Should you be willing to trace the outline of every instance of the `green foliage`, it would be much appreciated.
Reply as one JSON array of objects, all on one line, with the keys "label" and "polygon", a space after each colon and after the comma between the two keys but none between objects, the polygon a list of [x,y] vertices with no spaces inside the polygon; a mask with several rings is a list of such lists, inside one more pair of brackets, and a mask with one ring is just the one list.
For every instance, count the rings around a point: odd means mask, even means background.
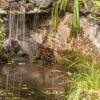
[{"label": "green foliage", "polygon": [[[84,71],[78,74],[74,75],[74,79],[71,90],[70,91],[68,97],[67,95],[65,100],[84,100],[82,99],[87,100],[100,100],[100,69],[98,69],[95,67],[93,66],[95,65],[89,65],[89,68],[88,68],[84,70],[82,70]],[[96,98],[95,96],[96,94]],[[92,99],[89,99],[90,98]]]},{"label": "green foliage", "polygon": [[1,24],[0,33],[0,53],[3,48],[3,44],[5,39],[5,31],[2,26],[4,22],[4,19],[0,19],[0,26]]},{"label": "green foliage", "polygon": [[4,30],[0,29],[0,52],[3,47],[4,37],[5,35]]},{"label": "green foliage", "polygon": [[81,8],[81,4],[82,6],[83,4],[88,11],[87,1],[89,0],[79,0],[80,6]]},{"label": "green foliage", "polygon": [[93,11],[94,12],[98,12],[100,9],[100,0],[92,0],[93,4],[92,12]]},{"label": "green foliage", "polygon": [[63,68],[64,66],[64,69],[69,70],[69,69],[73,69],[73,67],[77,70],[81,70],[87,67],[88,67],[88,65],[92,63],[92,59],[88,56],[81,53],[77,51],[73,51],[75,50],[71,51],[66,51],[60,54],[60,59],[59,63],[60,63]]},{"label": "green foliage", "polygon": [[59,16],[63,10],[63,12],[65,12],[67,3],[67,0],[56,0],[58,1],[54,2],[52,9],[52,27],[54,31],[57,31],[58,24],[59,22]]},{"label": "green foliage", "polygon": [[74,4],[73,15],[72,28],[72,32],[71,32],[73,37],[77,37],[79,35],[80,31],[80,22],[79,9],[79,0],[74,0]]},{"label": "green foliage", "polygon": [[[74,0],[74,5],[73,14],[72,29],[71,35],[74,37],[77,37],[80,33],[80,18],[79,11],[80,7],[83,7],[84,6],[85,7],[87,11],[89,10],[88,7],[87,2],[89,1],[87,0]],[[57,31],[57,29],[59,21],[59,16],[63,10],[64,13],[66,10],[67,3],[69,3],[68,0],[57,0],[53,3],[52,12],[52,27],[54,31]],[[93,9],[92,7],[91,11],[88,11],[91,12],[92,10],[92,12],[96,12],[100,10],[100,0],[93,0],[91,1],[93,5]],[[71,0],[70,2],[72,2]],[[84,5],[82,6],[80,5]]]}]

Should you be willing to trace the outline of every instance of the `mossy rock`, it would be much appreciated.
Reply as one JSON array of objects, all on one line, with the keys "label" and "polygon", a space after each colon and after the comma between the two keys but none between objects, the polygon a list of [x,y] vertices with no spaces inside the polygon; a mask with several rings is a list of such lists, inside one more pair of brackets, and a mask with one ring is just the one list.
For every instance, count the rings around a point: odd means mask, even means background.
[{"label": "mossy rock", "polygon": [[3,48],[0,52],[0,63],[4,62],[2,63],[4,63],[8,62],[9,58],[9,57],[4,51],[4,50]]}]

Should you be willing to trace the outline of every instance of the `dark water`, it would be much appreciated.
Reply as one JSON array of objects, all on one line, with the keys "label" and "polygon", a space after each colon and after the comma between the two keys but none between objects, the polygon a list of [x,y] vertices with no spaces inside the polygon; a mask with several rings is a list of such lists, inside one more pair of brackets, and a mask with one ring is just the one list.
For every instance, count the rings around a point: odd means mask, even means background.
[{"label": "dark water", "polygon": [[7,63],[9,64],[0,65],[1,68],[0,73],[0,100],[63,100],[64,91],[65,85],[63,83],[65,80],[65,76],[64,72],[60,72],[62,71],[56,69],[56,66],[55,68],[51,68],[38,65],[30,63],[26,63],[26,61],[22,61],[16,62],[17,61],[13,61],[11,62]]}]

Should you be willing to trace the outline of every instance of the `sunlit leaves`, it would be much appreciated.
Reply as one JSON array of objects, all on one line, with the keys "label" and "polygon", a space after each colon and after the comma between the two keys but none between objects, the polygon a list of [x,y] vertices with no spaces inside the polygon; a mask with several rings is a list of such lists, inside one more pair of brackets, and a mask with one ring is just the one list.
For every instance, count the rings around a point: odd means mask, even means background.
[{"label": "sunlit leaves", "polygon": [[93,10],[96,12],[100,10],[100,0],[92,0],[93,4]]}]

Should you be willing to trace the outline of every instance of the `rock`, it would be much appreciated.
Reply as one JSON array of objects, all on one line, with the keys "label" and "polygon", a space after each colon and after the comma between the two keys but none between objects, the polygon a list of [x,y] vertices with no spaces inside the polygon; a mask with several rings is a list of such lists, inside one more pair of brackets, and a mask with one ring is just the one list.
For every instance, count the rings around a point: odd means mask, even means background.
[{"label": "rock", "polygon": [[37,5],[35,6],[39,6],[37,7],[41,6],[41,8],[46,8],[51,4],[53,0],[43,0],[45,1],[41,0],[29,0],[27,1],[35,4]]},{"label": "rock", "polygon": [[11,38],[12,39],[7,39],[4,44],[4,46],[5,52],[10,54],[10,52],[12,56],[12,52],[14,54],[16,54],[20,51],[21,47],[20,45],[20,41],[19,41],[15,39]]},{"label": "rock", "polygon": [[28,3],[24,5],[26,6],[25,7],[26,11],[29,11],[34,9],[34,7],[35,7],[33,3]]}]

